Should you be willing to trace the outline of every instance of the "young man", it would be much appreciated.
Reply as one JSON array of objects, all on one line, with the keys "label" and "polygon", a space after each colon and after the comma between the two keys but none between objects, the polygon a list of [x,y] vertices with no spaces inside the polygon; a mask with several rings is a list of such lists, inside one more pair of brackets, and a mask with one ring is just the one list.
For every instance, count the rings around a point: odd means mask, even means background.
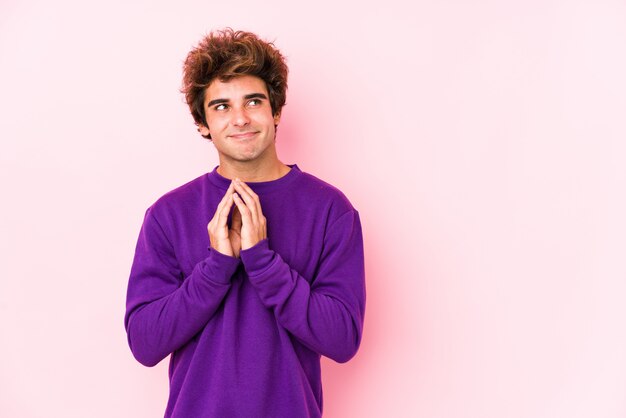
[{"label": "young man", "polygon": [[131,350],[139,362],[152,367],[171,354],[169,367],[170,391],[165,417],[318,417],[322,415],[321,354],[342,363],[354,357],[361,340],[365,303],[363,248],[359,215],[342,193],[330,185],[277,158],[275,136],[287,90],[287,67],[279,51],[252,33],[227,30],[210,33],[189,54],[184,65],[183,91],[200,133],[212,141],[219,155],[218,168],[164,195],[146,211],[129,280],[125,325]]}]

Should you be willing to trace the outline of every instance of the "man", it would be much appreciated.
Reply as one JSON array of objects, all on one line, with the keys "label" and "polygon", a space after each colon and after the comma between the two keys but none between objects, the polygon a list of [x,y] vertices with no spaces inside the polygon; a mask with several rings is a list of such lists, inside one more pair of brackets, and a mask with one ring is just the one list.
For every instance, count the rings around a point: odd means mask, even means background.
[{"label": "man", "polygon": [[322,415],[321,354],[342,363],[354,357],[361,340],[365,303],[363,248],[359,215],[342,193],[330,185],[278,159],[274,140],[287,90],[287,67],[279,51],[253,34],[229,29],[210,33],[189,54],[184,65],[183,91],[200,133],[212,141],[219,155],[218,168],[164,195],[146,211],[129,280],[125,325],[131,350],[139,362],[152,367],[171,354],[169,367],[170,391],[165,417],[318,417]]}]

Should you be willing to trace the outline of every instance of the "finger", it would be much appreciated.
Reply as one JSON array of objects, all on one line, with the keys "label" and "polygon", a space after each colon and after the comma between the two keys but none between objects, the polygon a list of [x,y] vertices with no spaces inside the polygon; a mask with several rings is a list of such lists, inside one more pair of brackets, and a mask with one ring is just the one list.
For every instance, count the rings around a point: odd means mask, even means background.
[{"label": "finger", "polygon": [[240,231],[241,245],[241,249],[246,249],[250,248],[258,242],[258,231],[257,227],[254,223],[249,209],[239,195],[235,193],[233,197],[234,202],[242,219],[242,226]]},{"label": "finger", "polygon": [[210,235],[223,238],[228,235],[228,229],[227,225],[228,219],[228,215],[233,203],[232,200],[232,194],[228,196],[224,202],[219,211],[216,212],[207,227]]},{"label": "finger", "polygon": [[238,206],[243,216],[247,216],[245,215],[248,214],[249,220],[255,224],[257,223],[256,221],[258,218],[256,212],[256,206],[252,197],[240,186],[235,186],[236,193],[233,194],[235,200],[235,204],[238,200],[243,206],[242,208]]},{"label": "finger", "polygon": [[241,190],[250,197],[257,202],[259,201],[258,195],[252,190],[252,188],[244,182],[237,178],[236,180],[235,178],[235,188]]},{"label": "finger", "polygon": [[258,196],[248,185],[236,178],[235,183],[235,190],[238,192],[248,208],[249,208],[253,218],[258,221],[262,215],[262,212]]},{"label": "finger", "polygon": [[233,194],[230,194],[227,198],[226,202],[225,203],[220,211],[219,216],[219,225],[222,226],[226,226],[227,224],[228,216],[232,207],[233,203]]},{"label": "finger", "polygon": [[257,216],[258,215],[260,219],[263,215],[262,208],[259,196],[244,182],[240,182],[241,186],[246,190],[253,199],[256,207]]},{"label": "finger", "polygon": [[234,184],[232,181],[225,194],[219,203],[217,207],[213,218],[220,227],[226,225],[228,215],[233,204],[232,197],[233,192],[234,194]]},{"label": "finger", "polygon": [[229,186],[221,200],[218,205],[216,209],[216,213],[220,213],[223,208],[223,206],[228,204],[229,197],[234,191],[234,182],[231,181],[230,185]]},{"label": "finger", "polygon": [[249,208],[238,194],[234,193],[233,196],[233,200],[238,210],[240,219],[244,223],[242,224],[248,225],[252,223],[252,217],[251,212]]},{"label": "finger", "polygon": [[228,201],[227,199],[226,204],[229,208],[229,211],[227,211],[227,214],[230,210],[230,209],[233,205],[232,197],[235,192],[235,187],[234,182],[231,182],[231,183],[225,194],[225,197],[228,196]]},{"label": "finger", "polygon": [[235,190],[241,190],[241,194],[244,198],[246,195],[250,198],[246,203],[246,205],[251,211],[253,218],[252,220],[256,230],[260,232],[259,238],[264,240],[267,236],[266,218],[263,214],[259,196],[244,182],[240,181],[239,179],[235,179]]}]

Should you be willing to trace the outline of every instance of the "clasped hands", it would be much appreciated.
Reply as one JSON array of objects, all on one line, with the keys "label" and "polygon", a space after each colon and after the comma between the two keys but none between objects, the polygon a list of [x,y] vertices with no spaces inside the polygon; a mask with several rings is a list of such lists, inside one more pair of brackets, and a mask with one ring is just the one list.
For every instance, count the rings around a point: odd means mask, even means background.
[{"label": "clasped hands", "polygon": [[[250,248],[267,237],[266,220],[263,214],[258,196],[252,190],[248,185],[238,179],[234,179],[231,183],[224,196],[218,205],[213,217],[207,226],[211,247],[222,254],[234,257],[239,257],[240,251]],[[228,216],[234,205],[230,229],[228,225]]]}]

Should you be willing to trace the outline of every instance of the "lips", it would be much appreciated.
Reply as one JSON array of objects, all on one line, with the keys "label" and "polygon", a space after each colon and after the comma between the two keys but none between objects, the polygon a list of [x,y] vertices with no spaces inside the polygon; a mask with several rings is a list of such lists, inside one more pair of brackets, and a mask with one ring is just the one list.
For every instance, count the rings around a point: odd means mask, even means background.
[{"label": "lips", "polygon": [[241,140],[249,139],[255,136],[258,132],[254,131],[249,131],[251,132],[242,132],[231,134],[228,136],[231,138]]}]

